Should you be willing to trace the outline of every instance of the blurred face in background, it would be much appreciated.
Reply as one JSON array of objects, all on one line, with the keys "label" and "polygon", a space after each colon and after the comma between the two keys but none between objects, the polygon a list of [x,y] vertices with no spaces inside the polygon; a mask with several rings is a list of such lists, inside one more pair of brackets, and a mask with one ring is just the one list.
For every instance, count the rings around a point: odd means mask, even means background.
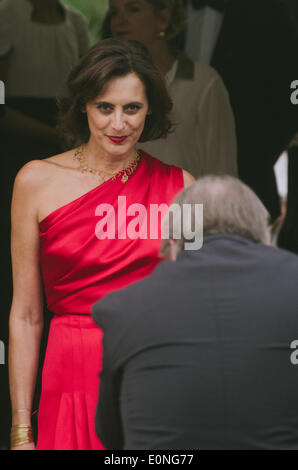
[{"label": "blurred face in background", "polygon": [[120,39],[129,40],[137,40],[149,48],[152,43],[160,39],[160,32],[165,31],[167,27],[167,23],[162,14],[157,14],[152,4],[145,0],[110,0],[111,24],[111,31],[113,36]]}]

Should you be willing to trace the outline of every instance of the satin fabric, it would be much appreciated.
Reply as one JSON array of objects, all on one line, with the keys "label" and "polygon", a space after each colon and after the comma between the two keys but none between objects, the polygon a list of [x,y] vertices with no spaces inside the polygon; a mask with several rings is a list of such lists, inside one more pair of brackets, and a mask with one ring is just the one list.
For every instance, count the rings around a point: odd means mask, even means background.
[{"label": "satin fabric", "polygon": [[[84,195],[56,210],[43,219],[40,224],[40,239],[41,243],[40,260],[48,307],[54,314],[77,313],[91,314],[90,307],[103,296],[112,291],[123,287],[151,273],[159,261],[158,254],[161,239],[111,239],[99,240],[95,234],[96,227],[101,218],[95,215],[99,204],[109,204],[114,207],[116,221],[118,216],[118,196],[126,196],[127,207],[135,203],[140,204],[149,211],[150,204],[171,203],[174,197],[183,187],[183,174],[181,169],[167,165],[143,152],[139,167],[124,185],[120,178],[109,180]],[[127,225],[135,217],[127,216]]]},{"label": "satin fabric", "polygon": [[105,449],[96,435],[94,421],[99,383],[98,373],[101,369],[102,347],[101,343],[102,335],[102,330],[96,326],[89,315],[66,315],[52,317],[42,377],[42,390],[38,414],[38,433],[37,450],[102,450]]},{"label": "satin fabric", "polygon": [[[159,239],[134,239],[127,237],[123,239],[98,239],[98,224],[104,215],[99,216],[99,205],[108,204],[114,207],[116,224],[116,237],[121,231],[118,226],[119,196],[126,196],[126,209],[139,209],[134,204],[142,204],[143,210],[147,208],[147,229],[150,234],[150,204],[170,204],[176,195],[184,187],[182,170],[176,167],[167,165],[141,151],[141,160],[134,173],[124,185],[120,178],[109,180],[80,197],[54,211],[40,222],[40,262],[48,308],[54,315],[51,324],[42,378],[42,389],[38,415],[38,435],[37,450],[65,449],[74,450],[104,449],[95,432],[95,415],[99,386],[99,373],[101,369],[102,351],[102,330],[92,321],[91,308],[93,304],[109,292],[122,288],[150,274],[161,260],[158,256],[161,240],[160,222],[158,229]],[[127,226],[135,217],[129,214],[126,221]],[[141,230],[145,228],[144,220],[139,226]]]}]

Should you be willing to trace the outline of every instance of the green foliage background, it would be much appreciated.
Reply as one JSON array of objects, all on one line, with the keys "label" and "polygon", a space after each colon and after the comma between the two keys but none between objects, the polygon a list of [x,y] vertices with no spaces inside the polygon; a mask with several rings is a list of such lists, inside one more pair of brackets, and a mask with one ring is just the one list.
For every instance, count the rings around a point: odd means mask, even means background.
[{"label": "green foliage background", "polygon": [[101,25],[107,6],[108,0],[62,0],[62,3],[73,7],[80,11],[85,15],[89,22],[90,36],[91,40],[91,44],[93,44],[99,40],[100,36],[100,31]]}]

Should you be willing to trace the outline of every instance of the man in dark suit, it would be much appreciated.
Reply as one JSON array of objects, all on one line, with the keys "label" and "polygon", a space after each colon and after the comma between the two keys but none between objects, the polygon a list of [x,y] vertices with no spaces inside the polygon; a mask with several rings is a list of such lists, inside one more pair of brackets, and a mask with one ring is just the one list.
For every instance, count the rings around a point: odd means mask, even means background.
[{"label": "man in dark suit", "polygon": [[[240,181],[232,177],[202,177],[181,193],[176,200],[178,205],[204,203],[204,244],[200,250],[185,250],[185,239],[164,240],[163,252],[171,259],[160,264],[151,276],[124,289],[110,294],[94,305],[92,311],[93,319],[104,331],[103,346],[104,350],[96,422],[96,430],[106,449],[298,449],[298,367],[292,351],[298,337],[298,256],[267,245],[269,239],[267,227],[268,213],[254,193]],[[179,233],[180,222],[178,216],[169,227],[169,235]]]},{"label": "man in dark suit", "polygon": [[254,190],[268,209],[273,221],[280,215],[280,208],[273,167],[280,154],[284,151],[298,129],[298,106],[293,106],[290,100],[291,91],[290,86],[293,80],[298,79],[298,66],[297,55],[298,45],[294,17],[285,1],[278,0],[187,0],[188,23],[186,51],[192,59],[207,62],[217,70],[226,85],[235,117],[238,146],[238,163],[239,177]]}]

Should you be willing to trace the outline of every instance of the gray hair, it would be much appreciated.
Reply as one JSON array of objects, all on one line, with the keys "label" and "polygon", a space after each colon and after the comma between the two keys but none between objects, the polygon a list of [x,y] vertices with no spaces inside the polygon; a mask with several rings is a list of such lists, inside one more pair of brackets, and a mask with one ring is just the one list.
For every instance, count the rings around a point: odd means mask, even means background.
[{"label": "gray hair", "polygon": [[[245,184],[238,179],[229,175],[217,176],[210,175],[202,177],[181,192],[176,198],[173,203],[179,205],[181,209],[186,204],[191,205],[191,210],[192,226],[194,221],[194,210],[195,204],[203,204],[203,236],[218,234],[238,234],[248,238],[257,243],[270,244],[270,234],[268,226],[269,222],[269,213],[255,193]],[[176,253],[179,253],[183,248],[185,241],[189,242],[189,239],[185,240],[183,228],[183,217],[179,218],[171,217],[170,210],[165,219],[165,231],[170,238],[163,240],[161,250],[161,256],[168,257],[169,247],[169,239],[174,240],[175,244]],[[181,238],[176,241],[174,237],[174,233],[181,233]]]}]

